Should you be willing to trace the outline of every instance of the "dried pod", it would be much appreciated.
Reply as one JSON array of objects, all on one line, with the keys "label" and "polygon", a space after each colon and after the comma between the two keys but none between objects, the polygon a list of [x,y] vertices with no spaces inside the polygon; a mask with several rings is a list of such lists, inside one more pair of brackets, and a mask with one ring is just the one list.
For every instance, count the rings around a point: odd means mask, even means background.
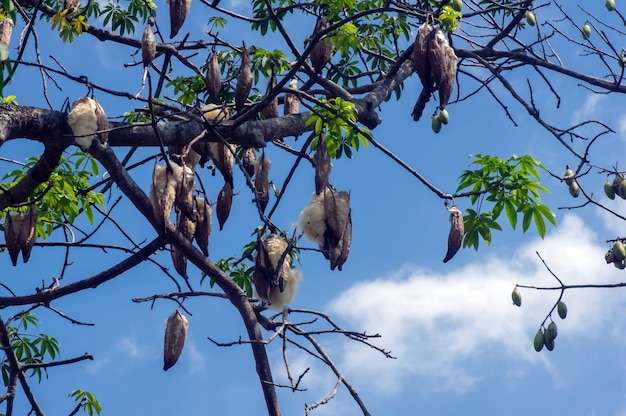
[{"label": "dried pod", "polygon": [[155,23],[155,19],[151,15],[148,19],[147,25],[143,33],[142,38],[141,44],[142,56],[142,60],[144,67],[148,67],[152,63],[156,56],[156,42],[154,34],[152,31],[152,27]]},{"label": "dried pod", "polygon": [[422,90],[412,112],[412,116],[415,121],[418,121],[422,114],[426,103],[429,101],[431,95],[434,90],[434,82],[430,80],[431,73],[430,62],[428,56],[428,39],[435,28],[436,27],[428,22],[424,22],[419,29],[413,47],[413,63],[422,85]]},{"label": "dried pod", "polygon": [[95,108],[94,110],[96,115],[98,136],[99,139],[102,144],[106,144],[108,141],[108,131],[111,126],[109,122],[105,112],[101,105],[94,99]]},{"label": "dried pod", "polygon": [[253,275],[253,279],[257,294],[264,304],[271,305],[271,293],[274,288],[283,293],[289,279],[290,261],[289,253],[292,247],[283,239],[277,235],[272,233],[262,239],[257,235],[257,254],[255,260],[255,265]]},{"label": "dried pod", "polygon": [[614,253],[612,249],[609,249],[605,255],[605,260],[607,264],[613,263],[613,262],[617,261],[617,260]]},{"label": "dried pod", "polygon": [[255,172],[255,179],[254,183],[255,187],[256,200],[260,206],[262,212],[264,212],[269,200],[270,189],[269,186],[269,172],[271,165],[270,159],[266,157],[264,151],[260,158],[256,161]]},{"label": "dried pod", "polygon": [[210,55],[207,70],[205,76],[205,82],[208,94],[211,99],[218,102],[221,88],[220,72],[217,52],[213,51]]},{"label": "dried pod", "polygon": [[271,300],[270,308],[277,310],[282,310],[287,305],[294,302],[299,283],[303,278],[302,272],[296,269],[289,269],[288,278],[284,283],[284,287],[282,291],[276,287],[273,288],[270,293],[270,302]]},{"label": "dried pod", "polygon": [[242,52],[240,72],[237,79],[237,84],[234,92],[236,109],[239,114],[243,110],[252,86],[252,81],[251,64],[249,54],[244,42]]},{"label": "dried pod", "polygon": [[243,153],[242,158],[242,163],[245,170],[248,175],[252,178],[255,172],[255,166],[256,156],[253,148],[246,148]]},{"label": "dried pod", "polygon": [[193,194],[195,189],[195,184],[193,171],[188,166],[184,165],[179,167],[181,174],[178,180],[175,198],[175,203],[179,210],[188,218],[192,219],[195,217],[194,210],[194,198]]},{"label": "dried pod", "polygon": [[199,247],[205,256],[209,255],[208,247],[209,245],[209,241],[212,225],[212,210],[211,205],[203,198],[197,197],[195,198],[196,212],[196,218],[195,239]]},{"label": "dried pod", "polygon": [[233,190],[229,183],[225,183],[220,192],[218,196],[216,210],[218,220],[221,231],[224,224],[228,218],[232,206]]},{"label": "dried pod", "polygon": [[461,212],[456,206],[452,206],[449,210],[450,214],[449,218],[451,225],[448,238],[448,249],[445,257],[443,261],[445,263],[449,261],[458,251],[460,249],[464,234],[464,227],[463,216]]},{"label": "dried pod", "polygon": [[191,3],[191,0],[166,0],[169,5],[170,23],[171,31],[170,35],[170,39],[176,36],[176,35],[182,26],[185,20],[186,16],[189,11]]},{"label": "dried pod", "polygon": [[568,313],[567,307],[565,303],[561,301],[559,301],[557,305],[557,310],[558,314],[561,319],[565,319],[567,315],[567,311]]},{"label": "dried pod", "polygon": [[335,191],[331,187],[327,187],[324,193],[324,205],[325,217],[327,228],[324,237],[324,247],[325,256],[327,254],[331,264],[331,271],[338,267],[340,271],[347,258],[351,242],[352,225],[351,221],[350,194],[345,191]]},{"label": "dried pod", "polygon": [[63,3],[63,7],[62,5],[63,10],[68,10],[67,15],[71,15],[77,12],[80,4],[80,0],[64,0]]},{"label": "dried pod", "polygon": [[179,179],[182,175],[182,168],[174,163],[170,163],[171,170],[166,166],[155,165],[153,172],[153,181],[150,190],[150,198],[153,206],[153,210],[158,227],[163,230],[169,221],[170,214],[175,200],[180,181]]},{"label": "dried pod", "polygon": [[171,314],[167,320],[164,341],[164,365],[163,370],[166,371],[174,365],[178,360],[183,350],[187,335],[188,322],[185,316],[177,309],[174,313]]},{"label": "dried pod", "polygon": [[[188,241],[192,241],[194,237],[196,229],[196,223],[190,218],[179,210],[177,210],[176,228]],[[187,279],[187,275],[186,271],[187,267],[187,258],[175,245],[171,245],[171,256],[174,267],[180,276]]]},{"label": "dried pod", "polygon": [[230,144],[227,145],[223,143],[209,143],[209,148],[212,155],[213,161],[217,169],[221,172],[225,182],[229,183],[232,189],[234,183],[233,172],[234,160],[235,162],[234,156],[235,146]]},{"label": "dried pod", "polygon": [[520,307],[522,302],[522,299],[521,294],[518,289],[517,286],[513,291],[511,297],[512,295],[512,300],[514,305]]},{"label": "dried pod", "polygon": [[6,216],[4,225],[5,239],[6,246],[13,266],[16,266],[20,250],[20,232],[24,218],[24,214],[17,211],[9,211]]},{"label": "dried pod", "polygon": [[439,108],[444,109],[447,105],[453,90],[457,67],[457,57],[453,49],[449,44],[442,30],[438,28],[430,36],[428,48],[428,55],[430,63],[431,75],[431,81],[433,81],[439,94]]},{"label": "dried pod", "polygon": [[[284,115],[297,114],[299,113],[299,102],[298,97],[296,94],[288,92],[284,94],[284,106],[283,104]],[[298,81],[294,78],[289,84],[289,88],[293,90],[298,90]]]},{"label": "dried pod", "polygon": [[36,240],[36,226],[38,218],[38,208],[33,204],[31,204],[24,215],[22,223],[20,228],[19,243],[24,263],[28,262],[32,248]]},{"label": "dried pod", "polygon": [[[261,111],[265,119],[277,118],[279,116],[278,109],[278,98],[279,97],[275,96]],[[274,74],[273,74],[268,82],[266,92],[266,97],[271,95],[276,86],[276,83]]]},{"label": "dried pod", "polygon": [[186,272],[187,264],[187,259],[181,251],[173,244],[170,248],[171,257],[174,268],[179,275],[185,279],[189,278],[188,277]]},{"label": "dried pod", "polygon": [[331,168],[331,164],[326,141],[325,134],[321,132],[317,143],[315,157],[315,185],[316,193],[319,194],[328,186]]},{"label": "dried pod", "polygon": [[314,193],[309,203],[302,211],[299,218],[298,225],[302,230],[305,237],[310,240],[317,243],[321,248],[324,244],[324,237],[327,228],[326,221],[326,216],[324,206],[324,193],[320,194]]},{"label": "dried pod", "polygon": [[4,18],[0,19],[0,42],[4,44],[7,48],[9,47],[12,34],[13,26],[14,28],[14,23],[10,16],[7,14]]},{"label": "dried pod", "polygon": [[[312,66],[316,74],[320,74],[322,70],[330,60],[333,46],[331,38],[326,35],[318,40],[311,51],[310,58]],[[327,16],[321,14],[317,19],[313,34],[314,36],[329,28],[330,26]]]},{"label": "dried pod", "polygon": [[96,133],[103,121],[98,109],[99,105],[95,100],[88,97],[81,97],[73,102],[69,113],[67,117],[67,122],[71,132],[75,137],[76,144],[84,151],[88,151],[91,145]]}]

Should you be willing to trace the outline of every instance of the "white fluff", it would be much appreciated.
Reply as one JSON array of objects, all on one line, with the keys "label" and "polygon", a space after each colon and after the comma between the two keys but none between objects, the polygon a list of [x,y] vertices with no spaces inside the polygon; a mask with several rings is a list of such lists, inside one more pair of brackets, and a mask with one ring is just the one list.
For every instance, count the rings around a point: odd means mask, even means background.
[{"label": "white fluff", "polygon": [[302,272],[296,269],[290,269],[288,273],[289,278],[286,282],[283,292],[280,292],[278,287],[271,288],[270,297],[271,303],[270,308],[276,310],[282,310],[287,305],[291,304],[295,299],[300,281],[303,280],[303,276]]},{"label": "white fluff", "polygon": [[[283,239],[274,234],[270,234],[265,238],[264,243],[266,249],[271,263],[274,270],[278,271],[279,267],[279,262],[282,256],[287,248],[287,242]],[[280,267],[287,274],[289,270],[289,264],[290,258],[289,254],[286,254]]]},{"label": "white fluff", "polygon": [[[162,214],[164,220],[169,218],[175,199],[178,187],[182,180],[182,176],[183,172],[182,167],[174,163],[169,163],[172,168],[172,173],[167,171],[167,166],[162,166],[156,165],[154,169],[153,178],[153,183],[150,189],[150,197],[155,215],[158,217]],[[187,172],[191,172],[190,168],[186,167]],[[160,221],[162,219],[156,218]]]},{"label": "white fluff", "polygon": [[324,193],[318,195],[314,192],[312,198],[307,206],[301,212],[298,224],[303,231],[305,237],[311,241],[315,242],[322,246],[324,245],[324,234],[326,231],[327,227],[325,219],[324,198]]},{"label": "white fluff", "polygon": [[75,142],[83,151],[87,151],[90,147],[93,139],[95,138],[95,134],[98,130],[98,120],[96,112],[97,106],[96,101],[88,97],[83,97],[78,99],[74,102],[68,115],[68,124],[75,138]]}]

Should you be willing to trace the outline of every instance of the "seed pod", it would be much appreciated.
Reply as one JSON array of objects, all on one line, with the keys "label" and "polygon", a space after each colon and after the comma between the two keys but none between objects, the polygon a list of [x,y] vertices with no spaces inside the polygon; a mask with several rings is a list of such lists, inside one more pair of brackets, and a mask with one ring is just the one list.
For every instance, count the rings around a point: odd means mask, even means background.
[{"label": "seed pod", "polygon": [[345,191],[336,191],[330,187],[327,187],[324,192],[323,204],[325,213],[326,231],[324,234],[324,243],[323,250],[325,256],[330,260],[331,271],[338,267],[340,271],[347,258],[351,243],[352,223],[351,219],[350,198],[350,194]]},{"label": "seed pod", "polygon": [[[196,223],[189,217],[179,210],[177,210],[176,228],[188,241],[192,241],[194,237],[196,229]],[[187,279],[187,275],[186,270],[188,261],[186,257],[175,245],[171,245],[171,257],[175,269],[181,277]]]},{"label": "seed pod", "polygon": [[219,101],[219,95],[221,90],[220,69],[219,70],[218,56],[216,51],[213,51],[210,56],[205,77],[205,82],[208,94],[210,98],[214,101]]},{"label": "seed pod", "polygon": [[622,260],[626,259],[626,248],[622,242],[621,240],[617,240],[614,244],[612,251],[613,251],[614,255],[617,260]]},{"label": "seed pod", "polygon": [[605,6],[608,11],[612,11],[615,10],[616,4],[615,5],[615,0],[606,0]]},{"label": "seed pod", "polygon": [[24,218],[24,214],[17,211],[9,211],[6,215],[4,227],[6,246],[13,266],[16,266],[20,250],[20,232]]},{"label": "seed pod", "polygon": [[179,185],[182,174],[182,168],[175,163],[170,163],[171,171],[165,166],[155,165],[153,172],[153,181],[150,190],[150,196],[157,225],[162,231],[169,222],[169,219]]},{"label": "seed pod", "polygon": [[246,148],[243,153],[242,158],[242,163],[244,168],[246,172],[252,179],[253,175],[254,177],[256,156],[253,148]]},{"label": "seed pod", "polygon": [[565,319],[567,315],[567,307],[565,303],[561,301],[559,301],[557,305],[557,312],[559,316],[561,319]]},{"label": "seed pod", "polygon": [[511,297],[512,295],[512,298],[513,304],[519,307],[521,306],[522,301],[521,294],[517,287],[513,290]]},{"label": "seed pod", "polygon": [[96,133],[99,129],[98,127],[101,122],[97,108],[99,106],[96,101],[88,97],[81,97],[73,102],[69,113],[67,117],[67,123],[71,132],[75,137],[74,139],[77,145],[84,151],[88,151],[91,145]]},{"label": "seed pod", "polygon": [[261,207],[261,211],[264,212],[269,200],[270,189],[269,188],[269,176],[268,176],[271,165],[270,159],[266,157],[264,151],[260,158],[256,161],[255,176],[255,189],[256,199]]},{"label": "seed pod", "polygon": [[448,249],[445,257],[443,261],[445,263],[449,261],[457,253],[461,246],[463,240],[464,232],[464,227],[463,216],[460,210],[456,206],[452,206],[449,210],[450,213],[449,218],[451,225],[448,238]]},{"label": "seed pod", "polygon": [[257,254],[255,260],[255,266],[253,274],[253,279],[257,294],[266,305],[271,304],[271,292],[275,289],[282,292],[288,283],[290,266],[289,267],[291,245],[276,234],[270,234],[262,239],[257,235]]},{"label": "seed pod", "polygon": [[208,153],[213,161],[217,169],[221,172],[225,182],[229,183],[232,189],[234,183],[233,180],[233,175],[234,157],[233,153],[235,149],[235,145],[209,142],[208,145]]},{"label": "seed pod", "polygon": [[237,79],[237,84],[234,92],[236,109],[239,114],[243,110],[252,86],[252,79],[251,66],[249,54],[244,42],[243,43],[240,72]]},{"label": "seed pod", "polygon": [[439,119],[441,123],[442,124],[447,125],[449,121],[449,116],[448,112],[445,108],[441,110],[439,114]]},{"label": "seed pod", "polygon": [[609,249],[605,255],[605,260],[607,264],[613,263],[613,262],[617,261],[617,260],[614,253],[612,249]]},{"label": "seed pod", "polygon": [[[261,111],[265,119],[277,118],[279,114],[278,111],[278,97],[274,95],[274,98],[264,107],[263,107]],[[273,73],[269,81],[268,82],[266,92],[266,97],[270,95],[276,86],[275,77]]]},{"label": "seed pod", "polygon": [[526,22],[531,26],[535,26],[536,24],[536,19],[534,13],[530,11],[526,11],[525,16]]},{"label": "seed pod", "polygon": [[170,35],[170,39],[176,36],[176,35],[182,26],[185,20],[187,14],[190,8],[191,0],[166,0],[169,5],[170,23],[171,31]]},{"label": "seed pod", "polygon": [[571,185],[575,180],[574,178],[575,174],[574,171],[569,168],[569,166],[567,166],[564,175],[564,180],[567,186]]},{"label": "seed pod", "polygon": [[581,30],[583,38],[586,40],[588,40],[591,35],[591,28],[589,24],[584,24]]},{"label": "seed pod", "polygon": [[615,198],[615,192],[612,185],[610,181],[607,180],[604,185],[604,191],[606,195],[609,199],[614,200]]},{"label": "seed pod", "polygon": [[78,11],[78,7],[80,6],[80,1],[78,0],[64,0],[63,3],[62,10],[68,10],[67,15],[72,15]]},{"label": "seed pod", "polygon": [[545,345],[547,350],[550,351],[552,351],[553,350],[555,345],[555,339],[548,336],[547,335],[548,331],[544,331],[543,337],[544,339],[544,345]]},{"label": "seed pod", "polygon": [[463,1],[461,0],[452,0],[451,5],[451,7],[456,11],[460,13],[463,7]]},{"label": "seed pod", "polygon": [[[312,66],[316,74],[320,74],[322,70],[330,60],[333,46],[331,38],[327,35],[317,41],[310,53],[310,58]],[[320,15],[317,19],[313,33],[313,37],[331,26],[326,15]]]},{"label": "seed pod", "polygon": [[572,197],[576,198],[578,197],[580,193],[580,189],[579,186],[576,181],[573,181],[569,186],[569,193],[570,193]]},{"label": "seed pod", "polygon": [[625,260],[617,260],[612,264],[618,269],[623,270],[626,268],[626,264]]},{"label": "seed pod", "polygon": [[36,238],[36,226],[38,218],[38,208],[33,204],[31,204],[24,215],[22,223],[20,228],[19,243],[22,254],[23,261],[24,263],[28,262],[32,248],[34,245]]},{"label": "seed pod", "polygon": [[185,216],[190,219],[195,218],[194,209],[194,198],[193,194],[195,189],[195,184],[193,171],[187,166],[184,165],[179,167],[181,174],[178,180],[175,198],[175,203],[178,209]]},{"label": "seed pod", "polygon": [[[283,108],[284,112],[284,115],[297,114],[299,113],[299,103],[298,96],[292,93],[285,93],[284,98],[284,104]],[[294,79],[289,83],[289,88],[293,90],[297,90],[298,84],[298,80]]]},{"label": "seed pod", "polygon": [[4,44],[7,48],[9,47],[12,34],[13,26],[14,28],[14,23],[10,16],[7,14],[4,18],[0,20],[0,42]]},{"label": "seed pod", "polygon": [[155,23],[154,17],[150,16],[143,34],[141,44],[142,56],[142,60],[144,67],[148,67],[156,57],[156,42],[154,34],[152,31],[152,27]]},{"label": "seed pod", "polygon": [[457,68],[457,57],[453,49],[450,45],[441,28],[436,28],[433,35],[429,36],[428,47],[428,56],[431,71],[430,76],[430,81],[438,91],[439,99],[439,108],[444,109],[447,105],[453,90]]},{"label": "seed pod", "polygon": [[224,224],[228,218],[232,206],[233,190],[229,183],[226,182],[222,188],[218,196],[216,209],[220,230],[222,230]]},{"label": "seed pod", "polygon": [[626,179],[622,179],[618,187],[617,193],[622,199],[626,199]]},{"label": "seed pod", "polygon": [[554,340],[557,336],[558,335],[558,331],[556,323],[552,321],[548,326],[546,331],[549,335],[550,338]]},{"label": "seed pod", "polygon": [[171,314],[167,320],[164,341],[164,365],[163,370],[166,371],[176,363],[182,352],[187,336],[188,322],[185,316],[177,309],[174,313]]},{"label": "seed pod", "polygon": [[195,197],[196,215],[196,220],[195,239],[203,254],[208,257],[209,253],[208,249],[210,236],[212,225],[212,209],[210,204],[202,197]]},{"label": "seed pod", "polygon": [[533,341],[534,349],[538,352],[540,352],[543,348],[544,344],[544,340],[543,333],[541,329],[539,329],[536,334]]},{"label": "seed pod", "polygon": [[440,132],[442,127],[441,122],[438,115],[434,115],[432,118],[431,123],[432,130],[436,133],[438,133]]},{"label": "seed pod", "polygon": [[307,205],[302,211],[299,218],[298,225],[302,230],[305,237],[310,240],[317,243],[321,247],[323,247],[325,241],[324,237],[327,229],[326,220],[326,215],[324,207],[324,198],[327,191],[318,195],[314,192],[311,199]]},{"label": "seed pod", "polygon": [[328,151],[325,134],[321,132],[317,143],[315,157],[315,183],[316,193],[319,194],[328,186],[331,167],[330,157]]}]

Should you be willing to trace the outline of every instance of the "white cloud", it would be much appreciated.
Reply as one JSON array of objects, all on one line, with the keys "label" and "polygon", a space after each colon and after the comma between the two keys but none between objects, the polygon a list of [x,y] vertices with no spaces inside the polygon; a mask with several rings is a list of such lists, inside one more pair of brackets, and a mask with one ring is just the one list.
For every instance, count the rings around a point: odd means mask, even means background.
[{"label": "white cloud", "polygon": [[[350,377],[369,381],[371,387],[391,394],[408,381],[419,384],[421,389],[467,391],[481,380],[481,375],[495,363],[502,363],[498,371],[511,377],[523,377],[530,364],[540,364],[553,371],[545,352],[537,355],[532,346],[532,337],[560,294],[559,290],[545,291],[522,289],[523,303],[520,309],[512,305],[510,294],[516,283],[523,285],[556,287],[558,283],[543,265],[536,252],[540,253],[552,271],[567,285],[614,282],[624,274],[603,262],[604,248],[598,244],[598,238],[578,217],[567,215],[559,227],[543,240],[535,239],[511,253],[511,258],[486,257],[482,260],[448,271],[436,272],[409,265],[373,281],[357,283],[331,302],[330,311],[348,323],[351,328],[381,333],[382,337],[378,344],[396,355],[399,360],[387,360],[371,349],[350,344],[345,347],[340,365]],[[601,328],[609,330],[609,319],[617,308],[619,295],[615,290],[573,289],[565,292],[564,298],[569,310],[568,318],[562,321],[554,313],[560,332],[556,348],[570,337],[599,336]],[[613,331],[615,335],[623,334],[623,329]]]},{"label": "white cloud", "polygon": [[146,356],[146,348],[140,346],[136,338],[132,337],[122,337],[116,344],[114,348],[122,352],[126,355],[132,358],[140,358]]},{"label": "white cloud", "polygon": [[188,339],[186,343],[182,354],[185,355],[191,364],[191,373],[201,373],[205,371],[206,365],[206,359],[204,355],[197,347],[196,343],[192,339]]},{"label": "white cloud", "polygon": [[589,93],[590,94],[586,99],[583,105],[577,110],[573,112],[572,119],[572,124],[576,124],[586,120],[596,118],[598,113],[601,109],[601,104],[606,101],[607,97],[606,95]]}]

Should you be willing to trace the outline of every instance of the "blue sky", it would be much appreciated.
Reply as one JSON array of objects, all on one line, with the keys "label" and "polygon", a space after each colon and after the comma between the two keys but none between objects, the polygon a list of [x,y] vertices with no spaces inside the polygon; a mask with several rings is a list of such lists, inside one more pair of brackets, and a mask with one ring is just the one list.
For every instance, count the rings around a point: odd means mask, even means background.
[{"label": "blue sky", "polygon": [[[626,415],[624,357],[626,338],[622,289],[572,290],[564,294],[570,315],[561,322],[554,352],[534,352],[531,340],[559,292],[522,290],[522,308],[511,305],[510,294],[515,284],[554,286],[556,282],[542,264],[536,251],[566,284],[622,282],[625,273],[604,262],[605,240],[624,235],[624,223],[593,206],[572,210],[558,208],[576,205],[564,184],[544,173],[541,182],[553,192],[542,199],[556,212],[558,227],[550,228],[545,239],[503,225],[504,231],[494,233],[492,246],[460,251],[451,262],[443,265],[449,224],[443,202],[390,160],[373,148],[359,151],[352,160],[335,160],[331,181],[337,188],[352,191],[353,244],[343,272],[332,271],[318,253],[303,252],[300,267],[305,277],[293,307],[327,312],[345,329],[381,335],[374,345],[391,352],[397,359],[387,359],[378,352],[335,335],[319,336],[319,340],[374,415],[525,414],[532,412],[583,415]],[[174,302],[134,303],[130,299],[176,290],[155,265],[146,263],[95,290],[59,300],[53,306],[80,321],[94,323],[95,327],[76,326],[48,311],[38,312],[42,331],[60,339],[62,359],[92,353],[96,360],[49,370],[49,379],[32,387],[47,414],[67,414],[74,408],[67,394],[78,387],[94,392],[104,407],[103,415],[148,414],[262,414],[265,409],[249,346],[217,347],[206,338],[228,343],[246,335],[237,313],[226,300],[212,298],[189,299],[185,304],[191,312],[188,339],[180,361],[167,372],[162,372],[162,344],[166,318],[175,308]],[[575,160],[495,83],[494,90],[500,94],[519,127],[515,127],[485,92],[448,107],[451,122],[435,135],[426,116],[417,124],[409,116],[419,90],[416,75],[407,80],[401,100],[386,103],[379,109],[383,123],[373,132],[377,140],[393,151],[443,191],[454,192],[459,174],[471,161],[470,154],[486,153],[506,158],[514,154],[530,154],[559,176]],[[545,119],[563,128],[585,119],[601,119],[617,132],[602,137],[593,147],[589,158],[600,166],[616,164],[625,149],[626,123],[620,96],[595,95],[574,81],[552,77],[562,99],[560,109],[534,72],[509,73],[511,83],[526,95],[526,77],[532,77],[535,99]],[[133,51],[82,36],[70,47],[49,36],[44,22],[39,22],[42,58],[47,65],[55,66],[47,56],[52,53],[73,74],[87,74],[94,83],[134,92],[140,89],[141,67],[123,69]],[[278,389],[283,415],[304,414],[304,406],[322,399],[334,388],[336,376],[297,348],[289,348],[289,361],[295,376],[310,367],[300,386],[305,392]],[[212,260],[239,254],[257,222],[240,176],[233,211],[223,231],[213,230],[210,249]],[[2,281],[23,295],[61,271],[62,250],[36,247],[29,263],[13,269],[7,255],[0,256]],[[273,221],[287,230],[295,223],[314,189],[312,170],[304,168],[296,174]],[[117,252],[82,249],[72,251],[64,283],[87,278],[125,258]],[[16,95],[19,104],[45,107],[37,71],[23,67],[6,93]],[[133,216],[131,207],[122,203],[112,214],[138,242],[155,236],[148,223]],[[311,413],[321,415],[357,415],[359,410],[343,386],[334,400]],[[569,46],[558,50],[565,64],[603,77],[594,60],[581,58],[583,47]],[[605,177],[593,171],[579,182],[617,213],[624,213],[624,200],[608,201],[601,192]],[[280,187],[292,161],[271,145],[265,150],[272,163],[270,178]],[[50,98],[56,109],[86,93],[59,77],[62,92],[48,83]],[[42,150],[36,143],[18,140],[3,145],[0,156],[20,158]],[[97,98],[111,117],[141,105],[97,92]],[[281,344],[274,341],[268,348],[276,383],[288,384],[282,363]],[[182,31],[202,31],[207,16],[197,1]],[[132,173],[147,192],[152,165]],[[120,241],[120,232],[106,226],[97,241]],[[207,176],[204,184],[214,198],[222,184]],[[536,11],[539,23],[556,15],[552,7]],[[165,5],[158,1],[160,26],[168,33]],[[200,273],[190,266],[190,277],[198,289],[209,290],[208,284],[199,285]],[[236,41],[236,25],[228,26],[219,35]],[[260,37],[250,42],[267,48],[282,47]],[[600,18],[614,19],[599,1],[595,11]],[[467,77],[461,77],[460,91],[465,94],[474,87]],[[312,316],[298,312],[290,316],[292,322],[307,322]],[[170,268],[169,253],[163,252],[155,258]],[[243,14],[246,3],[225,3]],[[298,148],[304,141],[290,138],[286,142]],[[562,29],[576,38],[575,29],[564,24]],[[460,209],[470,208],[468,200],[458,200]],[[297,22],[288,22],[289,30],[305,26]],[[585,21],[573,5],[575,21]],[[0,175],[12,166],[0,163]],[[565,46],[555,37],[554,48]],[[424,115],[434,110],[431,100]]]}]

